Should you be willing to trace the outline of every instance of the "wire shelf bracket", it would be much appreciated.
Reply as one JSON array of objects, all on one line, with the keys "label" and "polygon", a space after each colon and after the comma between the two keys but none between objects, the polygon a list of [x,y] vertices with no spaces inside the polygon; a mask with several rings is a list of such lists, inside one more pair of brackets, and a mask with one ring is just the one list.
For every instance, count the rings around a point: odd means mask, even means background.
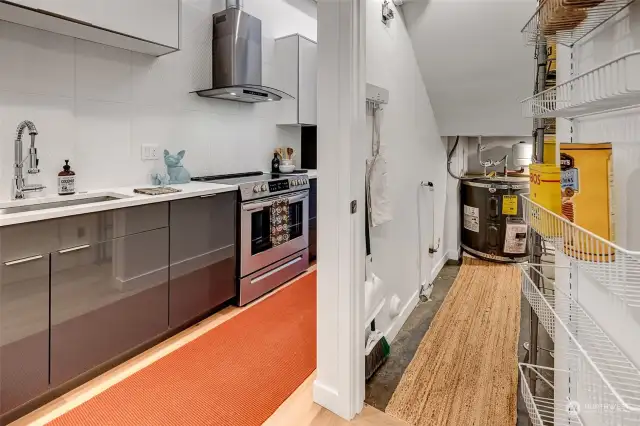
[{"label": "wire shelf bracket", "polygon": [[572,30],[556,31],[545,29],[542,23],[542,17],[551,5],[553,0],[543,0],[533,15],[529,20],[521,31],[523,35],[524,40],[527,45],[536,45],[543,42],[552,43],[556,43],[571,47],[590,34],[634,2],[636,0],[606,0],[594,7],[584,9],[587,13],[585,18]]},{"label": "wire shelf bracket", "polygon": [[523,116],[533,118],[574,118],[629,108],[640,105],[640,74],[636,71],[640,65],[640,50],[629,53],[560,84],[521,101]]}]

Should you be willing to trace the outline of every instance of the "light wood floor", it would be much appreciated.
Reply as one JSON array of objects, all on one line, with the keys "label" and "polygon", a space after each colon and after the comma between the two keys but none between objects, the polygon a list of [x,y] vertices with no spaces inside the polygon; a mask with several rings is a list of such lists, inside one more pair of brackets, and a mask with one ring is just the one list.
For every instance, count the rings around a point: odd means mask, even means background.
[{"label": "light wood floor", "polygon": [[[169,339],[81,386],[11,424],[10,426],[43,425],[76,407],[117,383],[204,334],[219,325],[286,287],[296,280],[316,269],[315,264],[304,274],[255,302],[244,307],[228,307],[203,321]],[[357,418],[349,423],[313,402],[312,387],[315,376],[315,371],[279,408],[264,424],[268,426],[336,426],[346,425],[367,426],[406,426],[406,424],[375,409],[367,406]]]}]

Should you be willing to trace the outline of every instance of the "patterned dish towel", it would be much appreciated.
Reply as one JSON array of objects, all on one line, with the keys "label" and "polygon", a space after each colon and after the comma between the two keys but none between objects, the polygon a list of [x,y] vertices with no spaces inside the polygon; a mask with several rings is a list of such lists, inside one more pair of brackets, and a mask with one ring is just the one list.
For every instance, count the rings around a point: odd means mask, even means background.
[{"label": "patterned dish towel", "polygon": [[271,238],[272,246],[275,247],[285,243],[290,239],[288,219],[289,220],[289,199],[284,199],[282,200],[277,200],[273,202],[270,208],[271,232]]}]

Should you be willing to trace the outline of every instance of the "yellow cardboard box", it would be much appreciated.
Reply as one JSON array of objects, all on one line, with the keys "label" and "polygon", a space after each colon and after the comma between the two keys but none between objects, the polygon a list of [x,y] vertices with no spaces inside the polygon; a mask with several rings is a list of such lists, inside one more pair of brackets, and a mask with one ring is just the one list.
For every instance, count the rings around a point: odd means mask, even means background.
[{"label": "yellow cardboard box", "polygon": [[530,177],[530,186],[531,200],[557,214],[561,214],[561,172],[560,167],[554,164],[539,164],[535,163],[530,165],[529,171]]},{"label": "yellow cardboard box", "polygon": [[[563,216],[570,221],[609,241],[613,241],[615,224],[612,206],[612,147],[611,143],[593,144],[565,144],[560,145],[561,157],[561,177],[562,199],[561,211]],[[602,248],[598,250],[593,250],[588,248],[578,249],[577,242],[573,242],[573,246],[576,256],[587,260],[604,261],[610,260]],[[598,251],[600,257],[595,259],[593,251]],[[564,243],[572,244],[571,240]]]},{"label": "yellow cardboard box", "polygon": [[[561,174],[560,167],[554,164],[531,164],[529,168],[530,180],[530,196],[532,201],[556,214],[561,214]],[[538,233],[547,238],[555,236],[559,230],[553,228],[554,223],[550,215],[546,214],[540,209],[532,205],[530,220],[532,225]]]}]

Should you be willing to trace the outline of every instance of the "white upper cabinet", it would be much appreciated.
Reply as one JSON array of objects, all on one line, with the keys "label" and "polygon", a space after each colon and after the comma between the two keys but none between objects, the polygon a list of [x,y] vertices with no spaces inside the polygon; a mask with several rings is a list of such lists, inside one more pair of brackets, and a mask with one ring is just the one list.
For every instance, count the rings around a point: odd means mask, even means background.
[{"label": "white upper cabinet", "polygon": [[317,125],[317,44],[310,40],[298,34],[288,36],[277,39],[275,43],[276,73],[278,77],[278,88],[293,96],[295,100],[286,100],[280,101],[281,107],[281,114],[278,125]]},{"label": "white upper cabinet", "polygon": [[49,0],[9,0],[10,2],[36,9],[63,16],[67,18],[84,22],[91,22],[92,15],[94,15],[95,6],[93,1],[77,0],[57,0],[53,1]]},{"label": "white upper cabinet", "polygon": [[0,0],[0,19],[77,38],[157,56],[179,50],[179,40],[180,0],[12,0],[8,1]]},{"label": "white upper cabinet", "polygon": [[[92,0],[99,10],[94,23],[99,26],[118,32],[171,47],[177,48],[179,39],[179,24],[180,0]],[[81,0],[70,0],[70,2],[83,1]]]}]

